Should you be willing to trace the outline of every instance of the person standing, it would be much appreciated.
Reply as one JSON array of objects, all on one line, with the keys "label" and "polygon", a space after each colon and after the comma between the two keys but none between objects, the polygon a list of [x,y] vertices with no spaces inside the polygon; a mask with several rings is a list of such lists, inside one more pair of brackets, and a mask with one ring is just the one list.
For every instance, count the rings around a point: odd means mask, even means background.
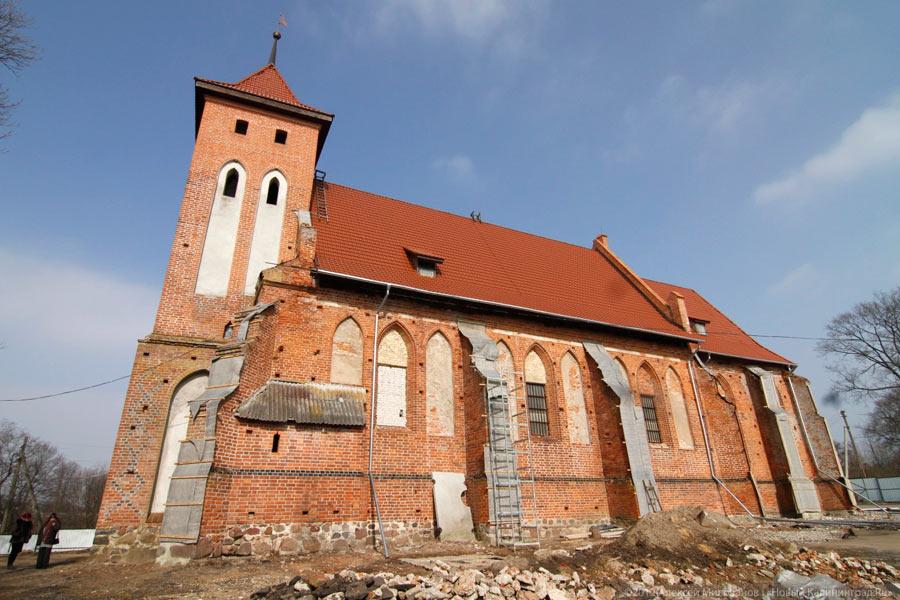
[{"label": "person standing", "polygon": [[38,534],[37,547],[37,563],[36,568],[41,569],[47,568],[49,564],[50,555],[53,545],[59,543],[58,534],[61,528],[61,522],[56,513],[52,513],[45,522]]},{"label": "person standing", "polygon": [[16,558],[30,538],[32,533],[33,525],[31,514],[25,511],[17,518],[15,528],[11,536],[10,543],[10,550],[7,562],[7,568],[12,570]]}]

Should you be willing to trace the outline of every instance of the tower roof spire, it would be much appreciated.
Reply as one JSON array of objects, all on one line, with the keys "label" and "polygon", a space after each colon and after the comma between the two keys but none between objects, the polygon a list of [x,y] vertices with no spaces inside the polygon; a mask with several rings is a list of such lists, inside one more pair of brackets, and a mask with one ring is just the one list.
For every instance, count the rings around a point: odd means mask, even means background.
[{"label": "tower roof spire", "polygon": [[281,33],[277,30],[273,32],[273,43],[269,57],[268,64],[276,65],[277,46],[278,42],[281,37]]}]

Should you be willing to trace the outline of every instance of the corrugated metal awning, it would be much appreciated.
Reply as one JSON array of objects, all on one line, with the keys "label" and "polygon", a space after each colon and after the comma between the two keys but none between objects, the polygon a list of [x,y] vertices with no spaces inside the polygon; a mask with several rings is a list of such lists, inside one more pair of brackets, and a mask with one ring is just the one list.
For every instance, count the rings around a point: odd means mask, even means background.
[{"label": "corrugated metal awning", "polygon": [[366,391],[363,387],[329,383],[303,382],[269,381],[236,409],[235,414],[244,419],[271,422],[294,422],[300,424],[317,424],[347,426],[365,426],[365,401]]}]

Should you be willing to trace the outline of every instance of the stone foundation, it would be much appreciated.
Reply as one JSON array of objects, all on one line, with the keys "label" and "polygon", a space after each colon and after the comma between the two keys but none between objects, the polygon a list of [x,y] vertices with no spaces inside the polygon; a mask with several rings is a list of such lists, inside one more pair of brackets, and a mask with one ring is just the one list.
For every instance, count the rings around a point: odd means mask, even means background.
[{"label": "stone foundation", "polygon": [[97,555],[112,563],[119,563],[134,564],[151,562],[156,559],[159,545],[158,536],[158,527],[149,525],[144,525],[137,527],[123,527],[115,529],[98,529],[95,534],[93,550]]},{"label": "stone foundation", "polygon": [[[610,524],[610,519],[582,519],[571,518],[567,519],[539,519],[540,529],[540,540],[545,541],[557,540],[567,535],[589,533],[592,526]],[[476,525],[476,537],[485,543],[494,544],[494,525],[481,523]],[[536,529],[532,527],[525,527],[522,532],[526,541],[537,541]],[[527,524],[533,524],[529,520]]]},{"label": "stone foundation", "polygon": [[[286,556],[319,552],[336,552],[359,551],[381,546],[377,523],[361,521],[307,524],[254,524],[233,526],[222,534],[202,536],[196,544],[160,542],[158,528],[146,525],[135,528],[123,528],[112,530],[98,530],[94,547],[96,554],[113,563],[125,563],[156,562],[161,565],[182,564],[194,559],[228,557],[262,557],[274,555]],[[435,539],[432,522],[406,521],[385,522],[385,536],[391,548],[413,548]]]}]

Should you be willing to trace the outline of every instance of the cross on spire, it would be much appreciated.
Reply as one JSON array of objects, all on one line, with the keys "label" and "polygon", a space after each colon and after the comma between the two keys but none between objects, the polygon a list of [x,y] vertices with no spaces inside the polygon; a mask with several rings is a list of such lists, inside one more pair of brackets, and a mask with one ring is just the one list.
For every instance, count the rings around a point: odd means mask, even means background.
[{"label": "cross on spire", "polygon": [[[270,54],[268,63],[274,65],[276,64],[277,47],[278,41],[282,35],[277,28],[273,33],[273,43],[272,48]],[[278,23],[278,27],[287,27],[287,22],[284,15],[279,15]]]}]

